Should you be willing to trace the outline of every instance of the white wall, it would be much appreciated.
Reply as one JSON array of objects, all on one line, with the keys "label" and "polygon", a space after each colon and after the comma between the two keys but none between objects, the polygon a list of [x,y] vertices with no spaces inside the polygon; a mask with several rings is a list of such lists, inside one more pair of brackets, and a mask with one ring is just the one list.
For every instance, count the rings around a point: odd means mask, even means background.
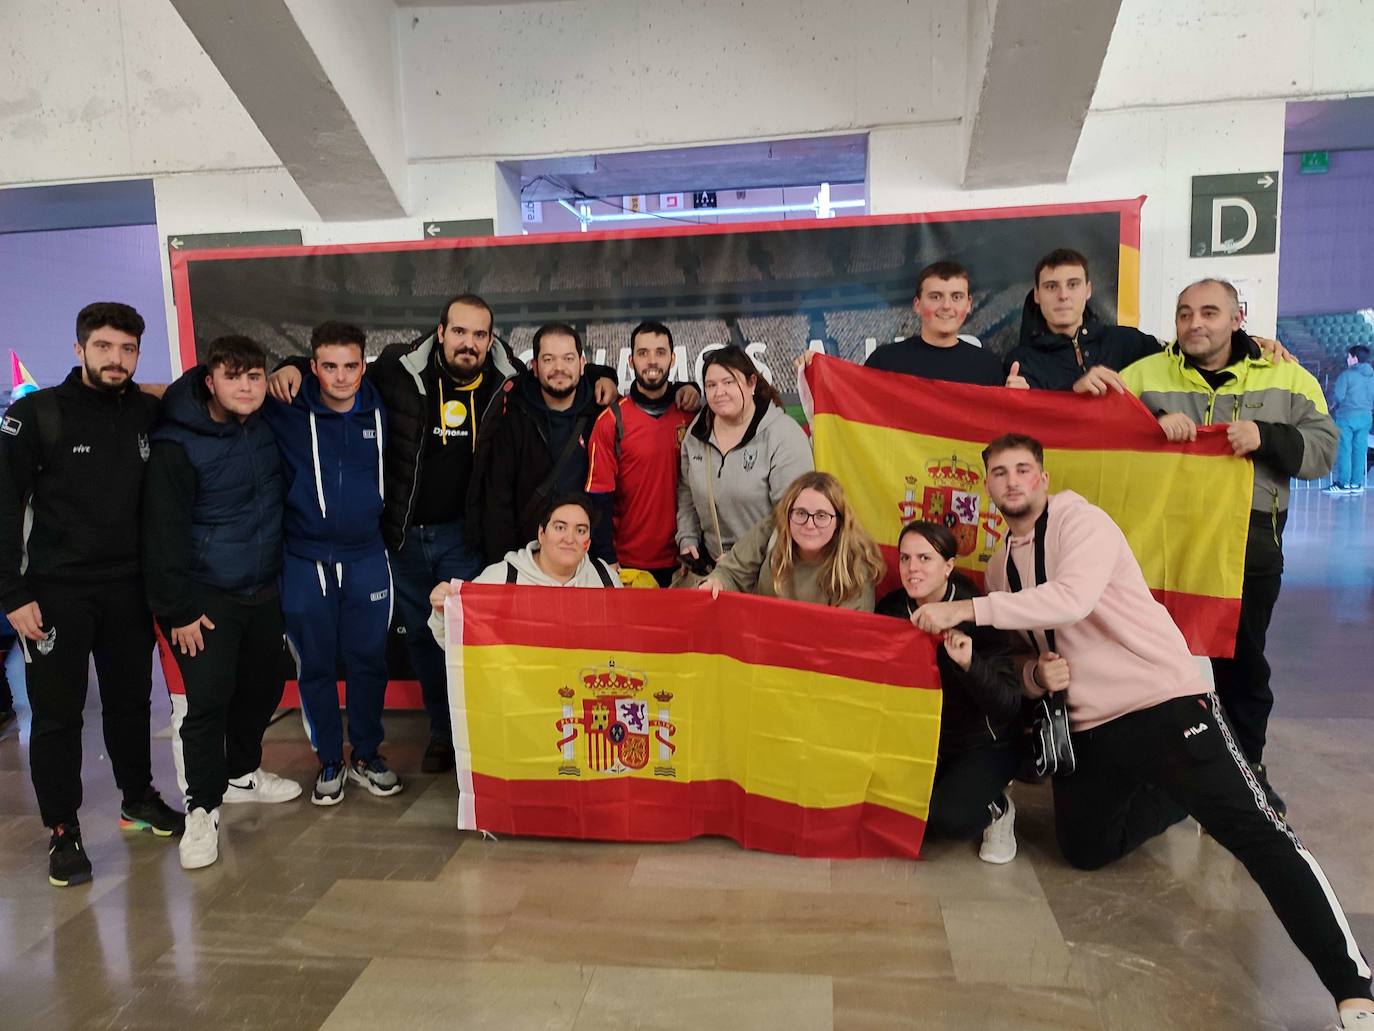
[{"label": "white wall", "polygon": [[465,155],[520,156],[569,154],[830,132],[876,125],[959,119],[963,111],[965,50],[963,7],[945,0],[865,0],[860,4],[818,0],[607,0],[401,9],[397,17],[397,38],[411,159]]}]

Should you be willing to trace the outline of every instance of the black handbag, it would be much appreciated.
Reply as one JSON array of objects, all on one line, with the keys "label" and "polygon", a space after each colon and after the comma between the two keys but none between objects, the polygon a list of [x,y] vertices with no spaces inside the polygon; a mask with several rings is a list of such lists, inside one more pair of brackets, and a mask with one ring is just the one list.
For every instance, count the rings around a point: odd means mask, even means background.
[{"label": "black handbag", "polygon": [[[1041,777],[1052,775],[1065,776],[1075,772],[1076,764],[1067,710],[1067,691],[1046,694],[1034,704],[1031,713],[1031,745],[1035,771]],[[1044,540],[1049,514],[1048,505],[1035,524],[1034,541],[1034,567],[1037,586],[1046,582]],[[1006,578],[1012,591],[1022,591],[1021,579],[1008,547],[1006,555]],[[1056,651],[1054,630],[1043,631],[1049,650]],[[1030,639],[1038,654],[1040,648],[1035,635],[1031,632]]]}]

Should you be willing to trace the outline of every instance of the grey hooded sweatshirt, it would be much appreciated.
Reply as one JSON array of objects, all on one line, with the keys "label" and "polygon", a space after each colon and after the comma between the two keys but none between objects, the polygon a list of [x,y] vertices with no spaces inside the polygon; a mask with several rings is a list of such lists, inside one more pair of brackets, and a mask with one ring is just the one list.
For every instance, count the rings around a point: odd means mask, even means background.
[{"label": "grey hooded sweatshirt", "polygon": [[814,469],[810,443],[803,430],[785,411],[773,404],[758,404],[754,417],[739,444],[723,454],[714,442],[710,409],[703,409],[683,439],[680,456],[676,540],[679,552],[691,546],[717,560],[741,537],[767,516],[795,478]]},{"label": "grey hooded sweatshirt", "polygon": [[[545,573],[536,563],[535,554],[538,550],[538,541],[532,541],[524,549],[508,552],[504,559],[488,566],[470,582],[480,584],[505,584],[509,582],[509,566],[516,570],[515,585],[562,587],[622,588],[618,575],[600,560],[585,554],[573,577],[566,583],[562,583]],[[443,613],[432,609],[427,625],[442,649],[447,644]],[[599,564],[609,581],[609,585],[604,582],[594,563]]]}]

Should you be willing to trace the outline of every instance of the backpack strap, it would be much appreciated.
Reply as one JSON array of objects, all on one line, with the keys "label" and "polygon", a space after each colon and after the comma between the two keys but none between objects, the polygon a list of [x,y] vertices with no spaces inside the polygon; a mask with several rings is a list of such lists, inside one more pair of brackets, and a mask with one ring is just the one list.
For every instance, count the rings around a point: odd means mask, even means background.
[{"label": "backpack strap", "polygon": [[598,559],[592,558],[591,563],[595,570],[601,582],[602,587],[610,588],[613,585],[612,576],[604,562]]},{"label": "backpack strap", "polygon": [[62,431],[62,417],[58,398],[54,389],[36,391],[32,396],[35,421],[39,439],[40,461],[39,470],[52,464],[59,444]]},{"label": "backpack strap", "polygon": [[[1037,520],[1034,529],[1034,567],[1035,585],[1039,586],[1047,582],[1045,555],[1045,538],[1048,524],[1049,508],[1048,502],[1045,509]],[[1011,549],[1009,545],[1006,554],[1006,575],[1008,584],[1013,592],[1018,592],[1023,589],[1019,571],[1011,555]],[[1043,633],[1050,651],[1056,651],[1055,634],[1054,629],[1045,629]],[[1034,634],[1030,633],[1030,638],[1033,645],[1039,651]]]},{"label": "backpack strap", "polygon": [[518,571],[512,562],[506,561],[506,584],[516,584],[518,577]]},{"label": "backpack strap", "polygon": [[610,407],[612,412],[615,424],[614,452],[618,463],[621,451],[621,444],[624,433],[624,424],[621,409],[622,398],[617,397]]}]

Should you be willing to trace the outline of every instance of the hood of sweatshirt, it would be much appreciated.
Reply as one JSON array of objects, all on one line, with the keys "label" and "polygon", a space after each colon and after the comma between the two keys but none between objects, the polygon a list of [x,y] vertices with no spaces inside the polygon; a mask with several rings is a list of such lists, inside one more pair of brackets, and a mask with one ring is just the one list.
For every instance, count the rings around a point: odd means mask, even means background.
[{"label": "hood of sweatshirt", "polygon": [[588,555],[584,555],[572,579],[566,585],[541,570],[535,557],[539,547],[536,540],[518,551],[511,551],[506,554],[504,561],[515,567],[518,574],[518,584],[560,587],[602,587],[602,582],[592,564],[594,560]]},{"label": "hood of sweatshirt", "polygon": [[[223,423],[217,422],[211,417],[208,409],[209,393],[203,382],[208,370],[204,365],[198,365],[182,375],[167,388],[162,401],[161,416],[163,422],[177,424],[202,436],[226,437],[234,435],[239,429],[239,422],[235,418]],[[259,414],[255,412],[249,418],[254,418]]]}]

